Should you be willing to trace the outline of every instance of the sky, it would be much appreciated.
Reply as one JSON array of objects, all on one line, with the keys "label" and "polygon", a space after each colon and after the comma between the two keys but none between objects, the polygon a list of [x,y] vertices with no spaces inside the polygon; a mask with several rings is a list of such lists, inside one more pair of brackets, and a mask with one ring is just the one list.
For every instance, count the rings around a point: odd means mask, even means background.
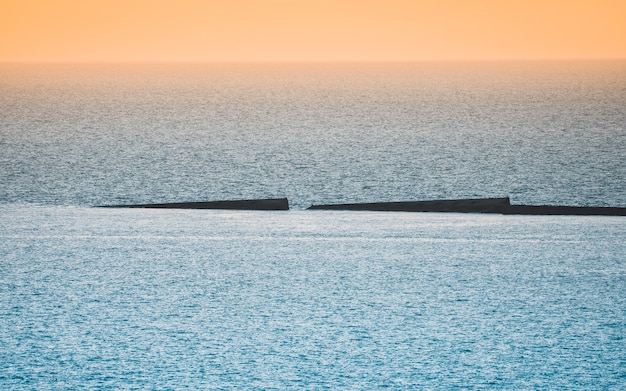
[{"label": "sky", "polygon": [[626,0],[0,0],[0,62],[241,62],[438,61],[591,59],[626,59]]}]

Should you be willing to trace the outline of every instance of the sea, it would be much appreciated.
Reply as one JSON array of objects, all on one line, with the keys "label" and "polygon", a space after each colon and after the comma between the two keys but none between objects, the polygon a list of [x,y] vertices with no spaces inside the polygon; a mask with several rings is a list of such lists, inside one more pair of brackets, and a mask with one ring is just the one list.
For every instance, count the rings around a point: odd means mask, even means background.
[{"label": "sea", "polygon": [[[400,390],[618,390],[626,388],[626,217],[617,216],[528,216],[449,213],[374,212],[306,210],[312,204],[507,197],[516,205],[626,206],[626,61],[238,64],[0,64],[0,390],[366,390],[383,389]],[[290,211],[254,211],[98,208],[103,205],[273,198],[288,197]]]}]

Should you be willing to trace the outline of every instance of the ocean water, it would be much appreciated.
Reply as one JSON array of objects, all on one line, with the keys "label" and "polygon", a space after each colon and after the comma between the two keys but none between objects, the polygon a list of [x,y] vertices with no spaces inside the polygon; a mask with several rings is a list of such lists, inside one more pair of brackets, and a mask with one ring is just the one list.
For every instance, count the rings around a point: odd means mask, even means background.
[{"label": "ocean water", "polygon": [[[509,196],[514,203],[626,207],[626,62],[597,62],[412,64],[172,65],[0,65],[0,389],[622,389],[626,383],[626,219],[622,217],[582,216],[508,216],[465,214],[305,211],[309,204]],[[93,208],[105,204],[258,198],[288,197],[293,209],[285,212],[158,210]]]},{"label": "ocean water", "polygon": [[517,203],[626,206],[626,166],[623,156],[626,149],[626,62],[360,65],[317,65],[61,66],[2,66],[0,74],[0,202],[90,206],[110,203],[245,198],[288,197],[297,210],[316,203],[507,196]]}]

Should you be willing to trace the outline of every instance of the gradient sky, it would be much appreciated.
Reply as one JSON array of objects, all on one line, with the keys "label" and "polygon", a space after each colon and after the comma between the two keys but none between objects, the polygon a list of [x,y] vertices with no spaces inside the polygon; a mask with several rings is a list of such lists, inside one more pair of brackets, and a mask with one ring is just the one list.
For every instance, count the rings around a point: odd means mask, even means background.
[{"label": "gradient sky", "polygon": [[0,62],[126,62],[161,61],[169,62],[290,61],[395,61],[626,58],[626,0],[157,0],[0,0]]}]

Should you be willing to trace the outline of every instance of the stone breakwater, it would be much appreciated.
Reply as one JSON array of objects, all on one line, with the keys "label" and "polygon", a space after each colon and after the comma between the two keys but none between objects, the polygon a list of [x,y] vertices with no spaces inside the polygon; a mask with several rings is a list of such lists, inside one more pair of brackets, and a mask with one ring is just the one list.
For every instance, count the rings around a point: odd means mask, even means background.
[{"label": "stone breakwater", "polygon": [[418,212],[451,212],[474,213],[499,213],[510,205],[508,198],[490,198],[486,199],[470,199],[448,200],[414,201],[390,202],[362,203],[337,204],[323,205],[314,205],[308,208],[313,210],[317,209],[332,210],[350,210],[373,211],[395,211]]},{"label": "stone breakwater", "polygon": [[538,206],[526,205],[512,205],[508,197],[502,198],[468,199],[446,200],[414,201],[398,202],[361,203],[343,204],[315,205],[308,208],[314,210],[343,210],[366,211],[393,211],[416,212],[441,212],[464,213],[485,213],[531,215],[593,215],[626,216],[626,208],[616,207],[593,207],[571,206],[558,206],[542,205]]},{"label": "stone breakwater", "polygon": [[[332,204],[314,205],[307,210],[341,210],[366,211],[432,212],[449,213],[487,213],[511,215],[591,215],[626,216],[626,207],[599,207],[544,205],[514,205],[510,203],[509,197],[497,198],[466,199],[444,200],[412,201],[363,203]],[[157,208],[180,209],[218,209],[241,210],[289,210],[288,198],[271,199],[233,200],[197,202],[163,203],[120,205],[108,205],[103,207],[130,208]]]},{"label": "stone breakwater", "polygon": [[241,210],[289,210],[288,198],[279,198],[277,199],[263,199],[241,200],[233,200],[198,202],[165,203],[143,204],[121,205],[108,205],[102,207],[131,208],[157,208],[180,209],[218,209]]}]

